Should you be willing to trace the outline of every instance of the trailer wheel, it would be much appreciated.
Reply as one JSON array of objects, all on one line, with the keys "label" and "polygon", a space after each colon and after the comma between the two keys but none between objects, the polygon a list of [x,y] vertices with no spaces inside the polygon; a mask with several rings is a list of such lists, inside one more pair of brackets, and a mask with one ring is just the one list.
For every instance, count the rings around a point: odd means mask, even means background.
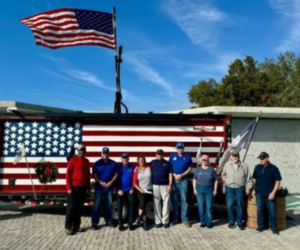
[{"label": "trailer wheel", "polygon": [[149,220],[154,220],[154,212],[153,201],[149,201],[146,205],[146,207],[145,211],[146,215]]},{"label": "trailer wheel", "polygon": [[[118,201],[113,201],[112,204],[112,219],[114,220],[118,220],[117,202]],[[128,204],[125,202],[124,201],[123,208],[122,220],[126,220],[126,219],[128,215]]]}]

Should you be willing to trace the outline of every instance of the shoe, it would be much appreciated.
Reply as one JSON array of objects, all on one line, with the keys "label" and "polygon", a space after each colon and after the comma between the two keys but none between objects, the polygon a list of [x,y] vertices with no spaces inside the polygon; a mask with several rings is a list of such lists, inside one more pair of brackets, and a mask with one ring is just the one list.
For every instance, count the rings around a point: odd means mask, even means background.
[{"label": "shoe", "polygon": [[188,228],[192,227],[191,226],[191,224],[187,221],[183,222],[183,224]]},{"label": "shoe", "polygon": [[137,226],[140,227],[141,225],[142,217],[140,216],[139,215],[136,221]]},{"label": "shoe", "polygon": [[243,225],[238,225],[238,229],[241,230],[245,230],[245,226]]},{"label": "shoe", "polygon": [[134,229],[134,227],[132,223],[129,223],[128,227],[130,231],[133,231]]},{"label": "shoe", "polygon": [[201,228],[205,228],[207,226],[205,224],[201,224],[200,226]]},{"label": "shoe", "polygon": [[261,233],[262,231],[263,233],[263,229],[261,228],[257,228],[256,231]]},{"label": "shoe", "polygon": [[279,235],[279,231],[278,233],[277,229],[271,229],[272,233],[272,234],[277,235]]},{"label": "shoe", "polygon": [[125,229],[124,225],[123,224],[119,224],[119,228],[118,226],[119,231],[124,231]]},{"label": "shoe", "polygon": [[146,231],[150,230],[149,229],[148,225],[145,221],[143,225],[143,230]]},{"label": "shoe", "polygon": [[165,224],[163,224],[163,228],[165,229],[169,228],[169,224],[167,223]]},{"label": "shoe", "polygon": [[211,225],[207,225],[208,230],[209,229],[213,228],[213,227],[212,223]]},{"label": "shoe", "polygon": [[231,222],[228,226],[228,228],[232,229],[236,228],[237,225],[232,223]]},{"label": "shoe", "polygon": [[78,227],[80,228],[73,228],[73,232],[78,233],[86,232],[86,229],[85,229]]},{"label": "shoe", "polygon": [[74,233],[71,229],[65,228],[65,233],[68,235],[73,235]]},{"label": "shoe", "polygon": [[117,227],[117,224],[110,222],[111,223],[106,223],[107,228],[108,227],[115,228]]},{"label": "shoe", "polygon": [[175,226],[179,223],[177,221],[173,221],[171,224],[171,226]]},{"label": "shoe", "polygon": [[162,226],[162,224],[155,224],[155,228],[161,228]]},{"label": "shoe", "polygon": [[92,225],[92,229],[97,230],[99,230],[101,228],[97,225]]}]

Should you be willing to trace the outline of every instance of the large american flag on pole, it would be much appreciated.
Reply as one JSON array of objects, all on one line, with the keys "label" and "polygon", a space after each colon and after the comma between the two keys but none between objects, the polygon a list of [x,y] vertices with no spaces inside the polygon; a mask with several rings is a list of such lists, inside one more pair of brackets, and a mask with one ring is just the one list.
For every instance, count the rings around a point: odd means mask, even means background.
[{"label": "large american flag on pole", "polygon": [[114,29],[114,19],[113,14],[103,12],[86,10],[64,8],[41,13],[21,20],[22,23],[30,28],[34,35],[36,44],[53,49],[70,46],[85,45],[96,45],[112,49],[116,48]]}]

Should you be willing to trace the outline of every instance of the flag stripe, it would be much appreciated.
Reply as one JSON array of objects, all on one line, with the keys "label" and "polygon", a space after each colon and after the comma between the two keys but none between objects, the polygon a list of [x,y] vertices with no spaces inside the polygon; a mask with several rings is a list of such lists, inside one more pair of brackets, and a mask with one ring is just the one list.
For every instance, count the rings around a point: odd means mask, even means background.
[{"label": "flag stripe", "polygon": [[70,42],[69,42],[51,43],[43,41],[42,39],[36,39],[36,44],[51,48],[60,48],[69,46],[84,45],[99,45],[105,47],[114,49],[116,47],[114,46],[116,45],[112,46],[102,41],[86,40]]},{"label": "flag stripe", "polygon": [[20,21],[23,23],[27,23],[29,21],[34,21],[40,18],[48,17],[49,18],[53,18],[65,15],[75,15],[74,9],[57,9],[59,10],[55,10],[41,13],[34,15],[30,17],[25,18]]}]

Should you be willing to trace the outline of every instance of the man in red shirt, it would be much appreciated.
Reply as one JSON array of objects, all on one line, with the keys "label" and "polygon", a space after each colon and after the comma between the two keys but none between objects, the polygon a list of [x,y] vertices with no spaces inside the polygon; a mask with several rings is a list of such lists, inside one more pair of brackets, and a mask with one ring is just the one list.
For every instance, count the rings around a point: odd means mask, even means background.
[{"label": "man in red shirt", "polygon": [[70,161],[67,168],[66,175],[67,197],[67,205],[65,225],[65,231],[67,235],[71,235],[75,233],[85,231],[80,227],[81,221],[81,215],[83,208],[86,195],[90,190],[90,165],[89,160],[85,157],[86,149],[84,145],[79,145],[77,149],[78,151],[78,155],[73,157]]}]

